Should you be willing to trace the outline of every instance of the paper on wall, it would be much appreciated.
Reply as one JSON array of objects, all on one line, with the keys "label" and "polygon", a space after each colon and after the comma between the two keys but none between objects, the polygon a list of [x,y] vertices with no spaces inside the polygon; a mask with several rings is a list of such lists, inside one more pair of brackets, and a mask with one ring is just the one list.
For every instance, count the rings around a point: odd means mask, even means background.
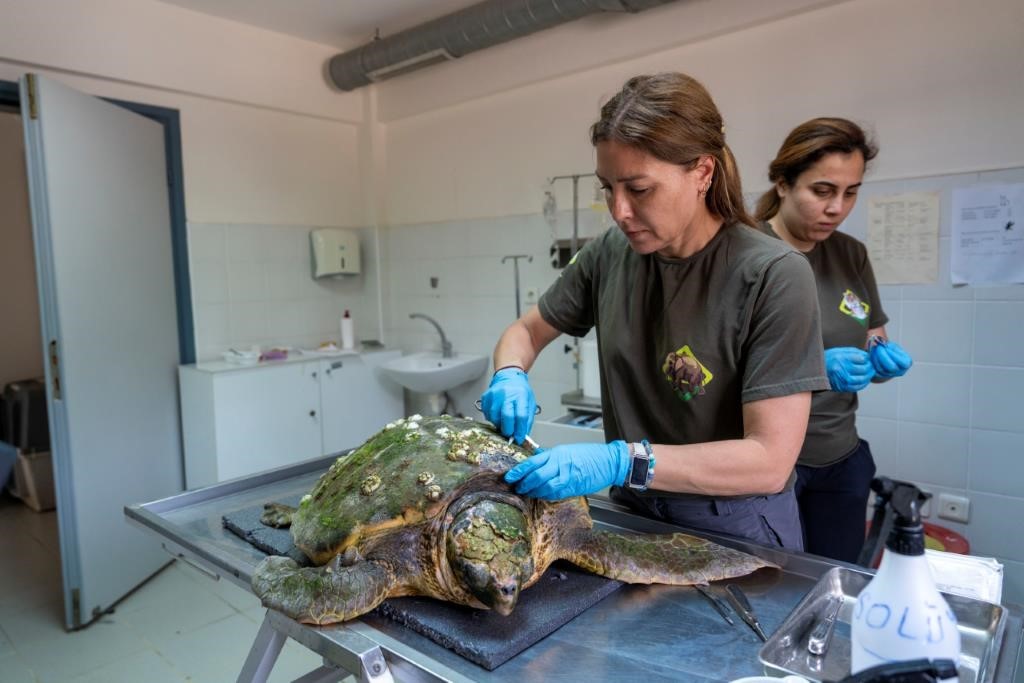
[{"label": "paper on wall", "polygon": [[933,283],[938,280],[938,240],[939,194],[934,192],[920,192],[891,195],[870,198],[868,211],[867,246],[877,284],[910,284]]},{"label": "paper on wall", "polygon": [[1024,183],[980,186],[954,189],[952,211],[951,276],[953,284],[1009,284],[1024,283]]}]

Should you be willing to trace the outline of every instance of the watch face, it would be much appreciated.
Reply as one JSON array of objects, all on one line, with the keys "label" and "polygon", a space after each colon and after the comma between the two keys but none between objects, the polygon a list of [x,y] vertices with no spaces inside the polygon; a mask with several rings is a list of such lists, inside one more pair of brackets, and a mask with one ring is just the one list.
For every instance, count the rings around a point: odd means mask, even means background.
[{"label": "watch face", "polygon": [[637,487],[645,487],[647,483],[647,476],[649,468],[649,460],[641,458],[634,458],[632,464],[629,481],[630,486]]}]

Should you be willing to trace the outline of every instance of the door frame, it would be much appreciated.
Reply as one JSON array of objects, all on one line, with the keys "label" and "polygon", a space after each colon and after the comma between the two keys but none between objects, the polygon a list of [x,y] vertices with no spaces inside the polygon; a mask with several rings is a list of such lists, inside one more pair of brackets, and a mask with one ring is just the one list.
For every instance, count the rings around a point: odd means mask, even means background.
[{"label": "door frame", "polygon": [[[179,363],[184,364],[194,363],[196,359],[188,254],[186,218],[184,194],[180,115],[179,110],[110,98],[99,98],[157,122],[163,126],[167,169],[169,209],[176,302],[179,355]],[[20,106],[20,96],[17,82],[0,80],[0,105]]]}]

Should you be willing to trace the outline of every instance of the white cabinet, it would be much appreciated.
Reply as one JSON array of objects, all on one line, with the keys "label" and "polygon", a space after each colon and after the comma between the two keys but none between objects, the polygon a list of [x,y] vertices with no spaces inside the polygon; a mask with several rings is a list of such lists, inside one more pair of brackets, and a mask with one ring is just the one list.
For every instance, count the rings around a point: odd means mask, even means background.
[{"label": "white cabinet", "polygon": [[353,354],[316,359],[306,357],[248,367],[216,362],[179,367],[185,453],[186,485],[191,489],[355,447],[385,424],[403,415],[402,389],[376,371],[376,366],[399,356],[398,351],[369,354]]},{"label": "white cabinet", "polygon": [[365,356],[346,356],[334,359],[325,359],[321,361],[320,383],[322,439],[324,454],[331,454],[357,446],[379,430],[388,422],[403,416],[403,392],[401,387],[381,375],[377,367],[380,363],[399,357],[399,352],[382,352]]}]

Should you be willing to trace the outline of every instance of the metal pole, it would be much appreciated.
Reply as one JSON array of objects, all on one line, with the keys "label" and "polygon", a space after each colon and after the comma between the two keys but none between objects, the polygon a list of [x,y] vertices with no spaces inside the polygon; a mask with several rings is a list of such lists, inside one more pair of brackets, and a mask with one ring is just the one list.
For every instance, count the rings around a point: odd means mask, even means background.
[{"label": "metal pole", "polygon": [[[570,259],[575,256],[579,245],[579,230],[578,183],[580,178],[591,177],[596,177],[596,173],[586,173],[550,177],[548,181],[549,185],[553,185],[555,181],[563,179],[571,179],[573,194],[573,228],[570,243]],[[576,390],[581,392],[581,369],[579,345],[579,339],[573,337],[573,351],[576,380]]]},{"label": "metal pole", "polygon": [[526,258],[528,262],[532,262],[532,256],[519,254],[521,255],[510,255],[502,257],[501,263],[505,263],[509,259],[513,260],[515,294],[516,316],[517,320],[521,315],[520,287],[519,270],[519,259]]}]

